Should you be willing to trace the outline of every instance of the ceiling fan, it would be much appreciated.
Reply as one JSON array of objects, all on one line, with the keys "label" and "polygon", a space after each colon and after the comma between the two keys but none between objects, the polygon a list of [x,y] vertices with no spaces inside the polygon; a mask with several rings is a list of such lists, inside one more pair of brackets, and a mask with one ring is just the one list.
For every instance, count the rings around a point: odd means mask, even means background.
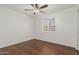
[{"label": "ceiling fan", "polygon": [[35,15],[40,12],[41,13],[45,13],[45,12],[41,10],[45,8],[49,6],[46,4],[42,6],[41,6],[38,4],[31,4],[29,5],[33,7],[33,9],[23,9],[26,11],[33,11],[34,16]]}]

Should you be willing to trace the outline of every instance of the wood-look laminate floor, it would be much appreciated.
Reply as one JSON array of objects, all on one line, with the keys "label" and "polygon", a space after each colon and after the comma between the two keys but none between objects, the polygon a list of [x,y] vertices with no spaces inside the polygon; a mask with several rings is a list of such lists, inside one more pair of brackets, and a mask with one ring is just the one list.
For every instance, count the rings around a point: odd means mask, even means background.
[{"label": "wood-look laminate floor", "polygon": [[66,46],[53,43],[48,42],[35,39],[31,40],[17,44],[3,48],[0,49],[0,54],[3,55],[75,55],[79,54],[79,52],[73,48],[71,47]]}]

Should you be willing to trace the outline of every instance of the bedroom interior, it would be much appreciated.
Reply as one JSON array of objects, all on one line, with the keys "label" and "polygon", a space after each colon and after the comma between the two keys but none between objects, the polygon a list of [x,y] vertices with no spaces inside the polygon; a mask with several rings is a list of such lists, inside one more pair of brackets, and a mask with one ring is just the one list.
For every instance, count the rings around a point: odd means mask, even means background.
[{"label": "bedroom interior", "polygon": [[79,18],[79,5],[75,4],[0,4],[0,55],[79,55],[79,32],[78,34],[79,30],[79,20],[78,22]]}]

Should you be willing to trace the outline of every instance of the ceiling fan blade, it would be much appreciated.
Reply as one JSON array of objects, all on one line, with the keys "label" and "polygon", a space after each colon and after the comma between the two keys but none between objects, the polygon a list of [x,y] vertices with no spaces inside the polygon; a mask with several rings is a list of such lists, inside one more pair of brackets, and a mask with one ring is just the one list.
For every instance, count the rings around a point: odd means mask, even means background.
[{"label": "ceiling fan blade", "polygon": [[33,9],[23,9],[26,11],[33,11]]},{"label": "ceiling fan blade", "polygon": [[34,4],[29,4],[33,7],[35,7]]},{"label": "ceiling fan blade", "polygon": [[41,6],[39,9],[42,9],[48,7],[47,3],[46,5]]},{"label": "ceiling fan blade", "polygon": [[35,4],[35,7],[38,8],[39,8],[38,4]]}]

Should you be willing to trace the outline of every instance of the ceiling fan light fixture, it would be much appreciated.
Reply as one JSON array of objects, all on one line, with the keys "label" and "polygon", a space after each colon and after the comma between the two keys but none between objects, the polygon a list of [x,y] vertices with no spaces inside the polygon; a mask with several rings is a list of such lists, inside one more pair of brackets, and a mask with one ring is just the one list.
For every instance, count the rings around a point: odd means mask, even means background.
[{"label": "ceiling fan light fixture", "polygon": [[34,10],[34,13],[39,13],[39,10]]}]

